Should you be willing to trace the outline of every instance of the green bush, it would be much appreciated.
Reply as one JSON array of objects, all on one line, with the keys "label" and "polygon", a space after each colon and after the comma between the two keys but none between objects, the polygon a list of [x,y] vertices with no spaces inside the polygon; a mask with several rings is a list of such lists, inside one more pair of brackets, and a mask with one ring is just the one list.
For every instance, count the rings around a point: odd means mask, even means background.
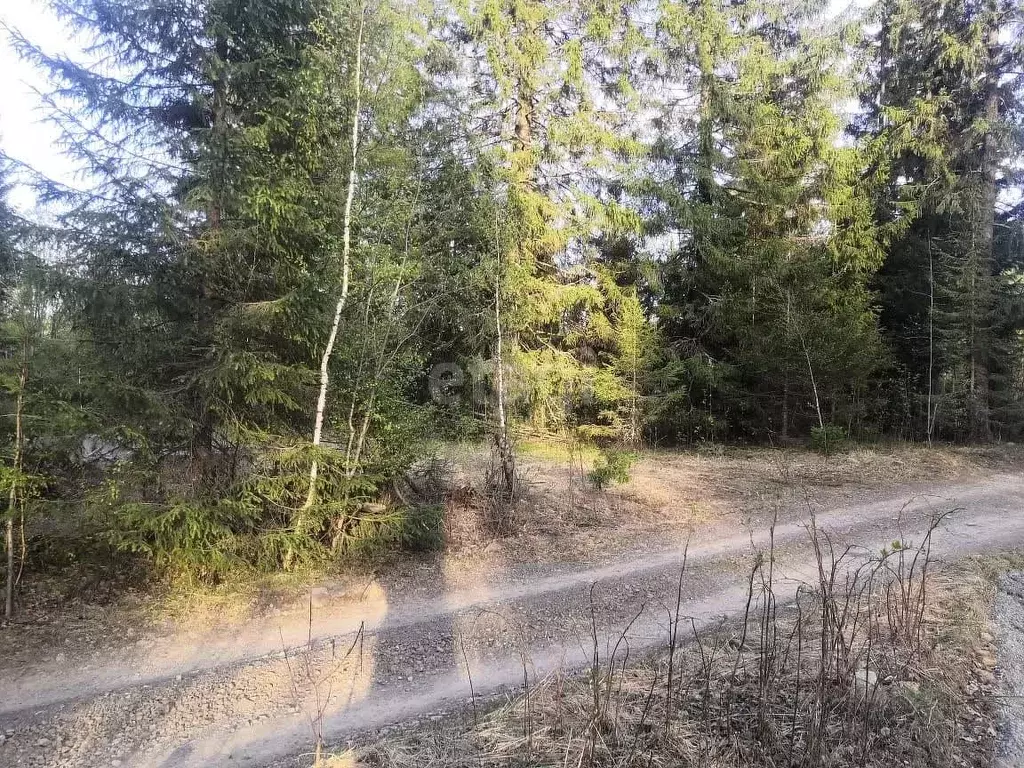
[{"label": "green bush", "polygon": [[816,427],[811,429],[811,445],[812,449],[826,456],[845,450],[848,443],[848,437],[845,429],[841,426],[829,424],[822,427]]},{"label": "green bush", "polygon": [[628,482],[630,478],[630,470],[638,458],[634,452],[613,448],[607,448],[601,450],[588,476],[597,488],[602,490],[613,484],[622,484]]},{"label": "green bush", "polygon": [[379,556],[389,551],[400,550],[410,552],[424,552],[438,549],[443,543],[444,505],[424,505],[411,507],[390,508],[379,511],[361,510],[345,528],[339,541],[339,550],[344,553],[367,557]]},{"label": "green bush", "polygon": [[207,505],[191,502],[181,501],[164,504],[130,502],[110,507],[112,519],[107,531],[108,541],[118,549],[143,555],[159,569],[186,580],[214,583],[224,580],[230,573],[248,569],[248,538],[244,529],[254,521],[229,502],[217,502]]},{"label": "green bush", "polygon": [[89,496],[89,512],[109,543],[119,550],[138,554],[170,578],[188,583],[214,584],[258,573],[319,567],[336,558],[380,555],[390,551],[423,551],[437,548],[443,543],[443,476],[433,477],[439,472],[430,461],[402,476],[410,483],[400,504],[388,505],[377,503],[394,481],[379,475],[361,474],[349,477],[331,450],[319,450],[321,491],[315,505],[303,506],[307,487],[307,451],[294,450],[258,458],[248,476],[225,491],[222,498],[193,499],[180,492],[173,494],[164,491],[170,471],[124,471]]}]

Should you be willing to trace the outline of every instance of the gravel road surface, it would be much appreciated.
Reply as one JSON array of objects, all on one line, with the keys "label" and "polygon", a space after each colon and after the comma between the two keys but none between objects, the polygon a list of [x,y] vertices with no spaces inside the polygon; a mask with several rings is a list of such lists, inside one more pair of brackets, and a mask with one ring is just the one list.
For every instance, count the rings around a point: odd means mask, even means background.
[{"label": "gravel road surface", "polygon": [[[418,588],[406,595],[375,579],[342,595],[320,587],[311,593],[309,614],[266,617],[245,626],[129,644],[103,659],[76,660],[54,653],[27,668],[0,672],[0,766],[261,766],[309,752],[313,741],[311,722],[320,722],[328,744],[400,721],[442,719],[446,711],[466,707],[472,696],[486,696],[557,670],[584,667],[593,654],[594,627],[602,655],[632,621],[625,639],[632,652],[666,642],[669,611],[675,606],[684,552],[670,547],[587,567],[517,566],[495,569],[468,587],[446,575],[443,560],[423,570]],[[899,495],[817,513],[816,523],[840,547],[854,545],[862,552],[876,551],[895,540],[919,543],[934,514],[958,508],[935,535],[934,551],[939,560],[1024,547],[1024,477],[1004,473],[968,484],[940,486],[928,496]],[[742,611],[753,551],[770,545],[771,525],[762,520],[751,527],[695,533],[688,547],[686,573],[682,581],[682,612],[701,627]],[[774,531],[779,603],[814,579],[815,567],[807,531],[810,515],[806,507],[783,510]]]}]

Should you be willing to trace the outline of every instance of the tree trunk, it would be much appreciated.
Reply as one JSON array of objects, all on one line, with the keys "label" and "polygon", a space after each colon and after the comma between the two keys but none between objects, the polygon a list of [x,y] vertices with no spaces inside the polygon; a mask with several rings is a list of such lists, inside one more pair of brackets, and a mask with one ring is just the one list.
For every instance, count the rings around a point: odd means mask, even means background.
[{"label": "tree trunk", "polygon": [[6,547],[6,569],[7,573],[5,595],[5,617],[9,622],[13,615],[14,573],[14,507],[16,499],[15,486],[12,480],[8,509],[8,517],[6,523],[5,543]]},{"label": "tree trunk", "polygon": [[[361,107],[361,74],[363,35],[365,20],[365,6],[361,11],[358,31],[355,64],[355,95],[351,139],[350,165],[347,192],[343,217],[342,270],[342,283],[327,343],[321,358],[319,389],[313,429],[312,444],[315,448],[321,444],[324,416],[327,404],[330,364],[341,320],[349,294],[351,239],[351,215],[357,180],[357,165],[359,142],[359,114]],[[302,508],[307,511],[316,501],[316,488],[318,476],[318,462],[314,459],[310,466],[307,496]],[[296,529],[302,529],[306,515],[300,515],[296,522]]]},{"label": "tree trunk", "polygon": [[191,460],[192,464],[191,473],[193,487],[197,493],[211,492],[215,483],[214,435],[215,431],[214,415],[201,397],[197,408],[197,420],[194,426],[191,450]]},{"label": "tree trunk", "polygon": [[996,166],[997,162],[994,132],[1000,118],[998,89],[999,75],[996,62],[999,48],[999,30],[995,16],[995,9],[991,7],[988,38],[988,68],[984,109],[984,118],[987,128],[982,147],[980,160],[981,184],[978,195],[978,207],[975,214],[971,271],[973,309],[971,313],[970,366],[971,436],[974,441],[991,441],[990,365],[991,345],[990,331],[992,306],[995,212],[997,201]]},{"label": "tree trunk", "polygon": [[[515,454],[509,437],[504,368],[504,333],[501,297],[505,279],[505,273],[499,224],[496,217],[495,224],[495,242],[497,265],[494,288],[496,337],[495,346],[495,377],[498,424],[494,439],[504,493],[511,500],[516,484]],[[538,167],[533,152],[535,137],[534,89],[526,76],[522,75],[517,80],[513,107],[514,119],[510,173],[513,187],[524,200],[538,188]],[[511,257],[532,265],[537,254],[531,241],[535,239],[535,233],[524,233],[524,237],[512,248]]]},{"label": "tree trunk", "polygon": [[788,407],[789,399],[789,383],[788,366],[784,369],[783,382],[783,388],[781,418],[781,436],[785,444],[788,440],[789,436],[789,411]]},{"label": "tree trunk", "polygon": [[699,74],[698,139],[697,178],[697,200],[704,205],[710,205],[713,199],[714,177],[714,154],[713,113],[712,97],[715,74],[714,67],[714,55],[712,41],[708,37],[708,30],[711,29],[710,18],[712,11],[709,0],[702,0],[701,5],[702,17],[699,24],[697,47]]},{"label": "tree trunk", "polygon": [[13,615],[14,584],[16,580],[14,562],[14,521],[18,498],[19,475],[23,464],[23,421],[24,395],[28,377],[29,341],[26,337],[22,343],[22,355],[15,409],[15,432],[14,453],[12,465],[13,473],[9,493],[5,536],[6,554],[5,618],[9,621]]},{"label": "tree trunk", "polygon": [[516,101],[515,107],[514,142],[514,151],[518,153],[526,153],[532,150],[533,137],[532,116],[532,106],[529,94],[521,92]]},{"label": "tree trunk", "polygon": [[506,409],[506,397],[504,373],[503,338],[501,315],[501,286],[502,278],[499,260],[499,270],[495,283],[496,356],[495,365],[495,373],[497,393],[498,430],[495,441],[500,464],[501,477],[504,488],[505,497],[511,501],[514,495],[516,484],[515,456],[509,436]]},{"label": "tree trunk", "polygon": [[[222,228],[224,177],[227,149],[221,132],[228,123],[228,106],[227,102],[229,85],[226,73],[230,52],[227,38],[219,34],[214,43],[214,50],[222,68],[213,85],[213,91],[211,127],[215,146],[219,146],[220,155],[218,165],[213,171],[212,194],[207,210],[207,224],[215,239]],[[190,448],[190,472],[193,488],[199,494],[212,491],[215,481],[214,440],[216,428],[216,416],[211,408],[207,395],[200,387],[196,395],[192,441]],[[200,264],[198,275],[199,306],[196,316],[198,346],[205,349],[211,347],[214,331],[214,313],[210,288],[207,278],[205,264]]]},{"label": "tree trunk", "polygon": [[934,374],[934,323],[935,301],[935,287],[934,264],[931,235],[929,231],[927,242],[927,248],[929,264],[929,302],[928,325],[929,341],[928,364],[928,391],[926,405],[926,432],[928,445],[932,444],[937,405],[933,404],[935,379]]}]

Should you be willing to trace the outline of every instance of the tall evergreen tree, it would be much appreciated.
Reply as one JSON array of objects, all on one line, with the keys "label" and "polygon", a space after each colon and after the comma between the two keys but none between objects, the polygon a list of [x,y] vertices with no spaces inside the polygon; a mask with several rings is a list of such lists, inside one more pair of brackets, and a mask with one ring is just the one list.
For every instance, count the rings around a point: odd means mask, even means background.
[{"label": "tall evergreen tree", "polygon": [[883,327],[894,349],[904,387],[914,394],[902,421],[913,433],[985,440],[993,437],[993,417],[1007,391],[997,371],[1007,369],[1006,329],[998,330],[997,315],[1005,315],[1004,284],[995,253],[995,229],[1002,217],[999,200],[1011,181],[1020,135],[1011,127],[1020,120],[1020,49],[1011,42],[1021,25],[1021,5],[1011,0],[906,3],[887,0],[876,7],[880,30],[871,42],[872,86],[867,92],[863,131],[870,136],[886,179],[879,201],[879,219],[883,224],[897,223],[901,232],[892,245],[877,283],[881,297]]},{"label": "tall evergreen tree", "polygon": [[270,1],[244,4],[207,1],[130,4],[113,0],[74,0],[54,7],[78,31],[93,38],[93,55],[103,54],[103,66],[85,66],[26,45],[24,51],[49,70],[59,86],[51,98],[68,149],[96,184],[87,194],[50,186],[49,195],[65,206],[62,233],[73,256],[79,322],[117,377],[156,415],[143,434],[157,453],[187,444],[197,493],[213,492],[228,469],[219,465],[223,447],[272,430],[306,402],[303,392],[312,339],[298,334],[321,300],[311,278],[324,270],[332,250],[334,189],[323,182],[330,174],[340,121],[326,87],[325,69],[337,63],[324,57],[317,26],[329,22],[332,9],[327,3]]},{"label": "tall evergreen tree", "polygon": [[537,429],[559,427],[585,416],[566,407],[566,401],[587,391],[593,395],[598,355],[614,346],[612,301],[603,291],[594,239],[637,231],[638,218],[621,199],[621,182],[625,169],[641,148],[629,124],[637,99],[630,78],[630,64],[644,44],[629,3],[542,2],[515,0],[495,3],[465,3],[461,8],[473,91],[472,110],[484,118],[488,134],[498,139],[485,155],[491,187],[502,208],[494,225],[490,271],[499,285],[496,301],[502,305],[507,360],[513,365],[519,409]]},{"label": "tall evergreen tree", "polygon": [[[338,185],[349,105],[345,89],[347,9],[326,1],[236,3],[205,0],[132,4],[114,0],[75,0],[54,5],[59,14],[94,43],[90,53],[102,63],[87,65],[52,56],[22,41],[23,52],[48,69],[58,86],[49,99],[71,156],[80,162],[93,186],[85,192],[48,185],[46,193],[63,211],[56,235],[67,253],[74,323],[102,362],[120,413],[107,430],[132,448],[139,481],[122,488],[118,503],[128,516],[117,527],[122,544],[147,550],[176,548],[182,541],[193,554],[231,550],[237,536],[289,526],[285,478],[274,489],[247,485],[240,497],[235,485],[269,444],[288,445],[307,435],[316,355],[329,326],[322,321],[332,297],[321,277],[335,271],[341,205]],[[268,468],[272,476],[295,470],[295,460],[283,456]],[[284,551],[270,541],[270,552]]]},{"label": "tall evergreen tree", "polygon": [[721,422],[732,432],[786,438],[811,426],[822,428],[836,420],[848,428],[858,419],[857,404],[878,351],[866,280],[881,260],[880,244],[859,190],[865,160],[856,149],[838,144],[842,124],[835,110],[848,88],[839,69],[844,49],[839,35],[816,32],[823,7],[781,2],[723,3],[704,1],[666,6],[663,31],[670,47],[670,71],[690,96],[682,122],[672,122],[678,110],[669,112],[659,153],[669,174],[658,194],[680,247],[665,264],[666,295],[660,309],[662,326],[675,354],[662,372],[666,391],[659,419],[661,433],[672,436],[672,421],[684,426],[674,437],[722,435]]}]

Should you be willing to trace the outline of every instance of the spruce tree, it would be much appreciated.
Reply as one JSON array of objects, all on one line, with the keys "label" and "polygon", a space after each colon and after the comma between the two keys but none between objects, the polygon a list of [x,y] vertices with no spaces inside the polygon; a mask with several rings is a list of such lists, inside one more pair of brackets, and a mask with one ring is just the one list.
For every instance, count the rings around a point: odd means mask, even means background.
[{"label": "spruce tree", "polygon": [[722,422],[731,432],[784,438],[836,422],[851,428],[878,349],[866,281],[881,260],[881,245],[859,188],[866,160],[856,149],[838,144],[842,124],[835,108],[849,87],[842,78],[843,38],[817,30],[821,9],[790,3],[721,3],[703,0],[670,7],[663,29],[672,54],[670,71],[691,95],[695,107],[675,122],[678,110],[668,113],[659,152],[672,174],[659,194],[670,227],[676,231],[680,246],[665,264],[666,297],[661,305],[661,323],[674,353],[661,373],[665,389],[659,420],[662,433],[672,430],[671,421],[686,425],[676,437],[720,435]]},{"label": "spruce tree", "polygon": [[46,184],[45,195],[62,213],[52,236],[63,254],[72,322],[104,369],[114,422],[104,430],[133,452],[134,479],[121,486],[112,511],[123,516],[113,532],[120,545],[183,558],[203,570],[196,558],[213,560],[237,548],[236,537],[288,523],[265,493],[236,494],[235,484],[269,444],[296,441],[308,410],[314,356],[327,297],[318,281],[332,270],[336,239],[337,185],[331,184],[343,132],[345,97],[335,91],[344,29],[332,3],[318,1],[237,3],[218,1],[124,3],[119,0],[74,0],[54,4],[59,15],[92,42],[89,64],[52,56],[22,40],[22,51],[49,71],[56,86],[49,100],[68,152],[85,173],[87,191]]},{"label": "spruce tree", "polygon": [[75,29],[93,38],[93,55],[103,54],[103,65],[86,66],[25,45],[24,51],[49,70],[58,86],[50,98],[68,150],[95,184],[87,193],[49,186],[50,197],[65,207],[62,232],[76,265],[77,320],[111,367],[111,376],[123,379],[138,395],[140,407],[160,413],[141,433],[158,453],[187,443],[196,493],[212,493],[230,474],[225,448],[280,428],[302,406],[311,338],[302,335],[320,299],[311,278],[324,270],[332,242],[333,188],[323,183],[330,171],[339,120],[325,87],[326,80],[317,24],[329,22],[330,5],[313,2],[256,2],[123,3],[118,0],[74,0],[54,7]]},{"label": "spruce tree", "polygon": [[[638,104],[630,69],[644,43],[630,3],[541,2],[515,0],[497,3],[465,3],[460,10],[473,93],[471,110],[484,117],[488,133],[497,139],[483,154],[489,188],[501,207],[492,228],[492,250],[489,269],[499,286],[493,301],[502,305],[507,362],[511,365],[515,410],[539,429],[559,428],[594,415],[574,412],[571,403],[584,393],[601,398],[624,389],[594,386],[602,367],[596,363],[614,334],[605,333],[614,320],[613,300],[603,292],[595,240],[638,231],[638,217],[621,198],[622,181],[641,147],[629,122]],[[615,431],[605,418],[590,426]],[[618,403],[606,402],[613,412]]]},{"label": "spruce tree", "polygon": [[1018,2],[899,3],[886,0],[875,8],[880,24],[869,55],[875,79],[867,93],[863,132],[870,138],[884,182],[878,196],[878,221],[894,228],[895,236],[878,281],[884,330],[896,354],[898,385],[914,393],[905,416],[894,415],[916,435],[988,440],[993,436],[993,415],[1006,390],[995,371],[1008,369],[1006,329],[998,330],[1007,307],[1000,295],[1006,288],[995,253],[995,225],[1003,218],[999,200],[1011,181],[1019,137],[1012,127],[1019,119],[1020,49],[1009,42],[1022,20]]}]

